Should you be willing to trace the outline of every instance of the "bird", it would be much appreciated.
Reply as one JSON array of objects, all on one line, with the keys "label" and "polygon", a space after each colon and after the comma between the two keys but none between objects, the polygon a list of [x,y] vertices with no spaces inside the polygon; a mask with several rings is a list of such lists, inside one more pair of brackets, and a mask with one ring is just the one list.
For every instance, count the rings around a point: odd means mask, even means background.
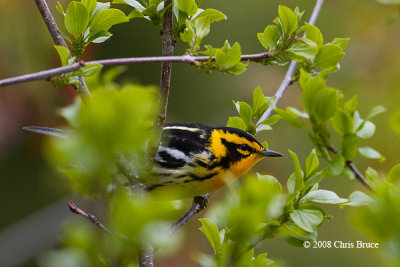
[{"label": "bird", "polygon": [[[152,165],[151,174],[142,181],[146,191],[153,195],[176,199],[190,198],[213,192],[229,184],[249,172],[257,162],[266,157],[283,157],[281,153],[266,148],[251,134],[239,129],[230,127],[216,127],[199,123],[172,123],[164,125],[161,134],[160,143]],[[29,126],[22,129],[38,133],[60,137],[66,136],[61,129],[33,126]]]}]

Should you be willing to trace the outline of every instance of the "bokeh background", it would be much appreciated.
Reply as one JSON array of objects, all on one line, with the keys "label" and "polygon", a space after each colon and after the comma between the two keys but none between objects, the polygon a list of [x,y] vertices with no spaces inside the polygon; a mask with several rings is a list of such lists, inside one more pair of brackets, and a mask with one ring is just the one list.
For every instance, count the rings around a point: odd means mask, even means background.
[{"label": "bokeh background", "polygon": [[[38,266],[35,259],[47,248],[57,246],[60,237],[58,231],[64,219],[71,216],[65,204],[72,194],[68,182],[47,164],[42,154],[42,145],[44,137],[22,131],[22,125],[60,126],[65,123],[56,113],[57,109],[72,102],[76,95],[71,87],[56,88],[46,81],[39,81],[0,88],[0,266]],[[383,163],[357,158],[356,163],[362,171],[370,165],[383,174],[399,161],[400,139],[390,128],[388,122],[390,114],[400,106],[400,25],[390,23],[396,11],[395,6],[383,5],[371,0],[326,0],[317,23],[327,42],[336,37],[350,37],[350,42],[338,73],[332,74],[328,81],[329,85],[340,89],[348,99],[356,93],[359,98],[359,110],[364,114],[372,107],[379,104],[387,107],[387,112],[375,119],[377,130],[375,136],[367,141],[388,159]],[[264,66],[251,63],[247,71],[239,77],[214,72],[210,75],[185,64],[174,64],[168,110],[168,122],[199,122],[216,125],[225,125],[229,115],[236,115],[232,100],[251,101],[251,91],[260,85],[265,95],[274,95],[286,70],[275,66]],[[0,0],[0,79],[33,72],[59,66],[59,60],[49,34],[33,1],[18,0],[14,1]],[[310,0],[295,1],[259,0],[246,1],[236,0],[204,0],[202,7],[215,8],[225,13],[229,20],[212,24],[210,35],[202,42],[220,48],[227,38],[231,43],[239,41],[243,53],[256,53],[264,51],[256,37],[277,15],[277,6],[281,4],[306,10],[305,19],[310,15],[314,2]],[[307,249],[291,247],[279,238],[264,243],[258,250],[268,252],[270,258],[282,260],[288,266],[383,266],[381,249]],[[112,28],[113,37],[103,44],[90,46],[84,59],[101,59],[121,57],[156,56],[161,54],[160,35],[147,20],[133,20]],[[352,208],[326,207],[334,219],[320,227],[319,240],[351,242],[357,241],[374,242],[351,224]],[[189,259],[195,250],[206,251],[212,250],[198,229],[200,223],[194,219],[181,230],[186,232],[183,246],[172,256],[157,259],[156,266],[197,266]],[[302,159],[310,152],[311,146],[305,131],[294,129],[279,122],[272,131],[259,138],[268,140],[270,148],[284,153],[289,149],[296,151]],[[144,85],[159,84],[160,64],[129,65],[117,81],[131,81]],[[284,184],[293,169],[290,156],[282,159],[265,160],[257,165],[256,170],[274,175]],[[320,187],[336,191],[343,197],[356,189],[365,190],[355,181],[350,181],[345,176],[323,181]],[[279,104],[280,108],[289,105],[302,108],[298,86],[292,86]],[[47,1],[57,20],[62,21],[55,9],[56,1]],[[175,55],[184,54],[185,45],[178,42]],[[222,190],[211,198],[210,205],[217,201],[226,191]],[[61,4],[66,8],[68,1],[61,0]]]}]

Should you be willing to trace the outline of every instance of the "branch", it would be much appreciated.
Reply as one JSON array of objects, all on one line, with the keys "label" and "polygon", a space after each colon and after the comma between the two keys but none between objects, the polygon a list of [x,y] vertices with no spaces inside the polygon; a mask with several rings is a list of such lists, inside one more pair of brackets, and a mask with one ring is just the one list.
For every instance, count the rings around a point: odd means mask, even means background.
[{"label": "branch", "polygon": [[[68,66],[60,67],[33,73],[0,80],[0,86],[4,86],[26,82],[38,80],[48,80],[54,76],[62,74],[71,72],[89,64],[100,64],[104,66],[108,66],[125,65],[131,64],[152,63],[161,63],[165,62],[172,63],[188,63],[194,65],[198,64],[200,62],[208,61],[210,58],[207,56],[195,56],[185,55],[183,56],[170,56],[148,57],[138,57],[122,58],[110,59],[96,60],[84,62],[82,60],[76,63],[72,64]],[[248,60],[257,62],[262,60],[271,56],[267,51],[263,53],[242,55],[240,60],[244,61]],[[216,60],[213,56],[211,60]]]},{"label": "branch", "polygon": [[110,234],[110,232],[94,215],[86,212],[81,209],[74,204],[73,202],[69,202],[68,205],[70,211],[74,213],[82,216],[88,219],[89,220],[103,231],[108,234]]},{"label": "branch", "polygon": [[[67,45],[64,40],[62,36],[60,34],[57,25],[45,0],[34,0],[39,10],[55,44],[58,45],[62,46],[68,49]],[[85,99],[92,97],[89,91],[83,78],[83,77],[80,76],[78,77],[80,84],[79,88],[74,86],[74,88],[80,96],[84,102],[85,101]],[[0,87],[2,84],[0,80],[0,82]]]},{"label": "branch", "polygon": [[204,195],[195,197],[193,199],[193,203],[191,207],[178,221],[173,224],[172,224],[171,228],[172,232],[174,232],[180,228],[190,220],[194,215],[198,213],[206,207],[208,203],[208,199],[211,195],[211,193],[209,193]]},{"label": "branch", "polygon": [[[297,67],[297,62],[293,60],[292,60],[284,77],[278,89],[275,94],[276,98],[276,104],[282,98],[287,89],[294,81],[293,77],[295,73],[295,71]],[[324,1],[325,0],[317,0],[314,7],[308,23],[312,25],[314,25],[317,19]],[[268,108],[260,118],[257,123],[257,125],[259,124],[271,116],[273,109],[274,108]]]}]

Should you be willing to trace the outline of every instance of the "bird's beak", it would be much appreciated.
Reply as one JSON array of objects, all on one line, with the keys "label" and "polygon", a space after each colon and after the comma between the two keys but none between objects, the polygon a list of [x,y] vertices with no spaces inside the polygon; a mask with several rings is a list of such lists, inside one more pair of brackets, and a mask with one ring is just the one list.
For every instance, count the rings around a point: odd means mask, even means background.
[{"label": "bird's beak", "polygon": [[266,157],[282,157],[284,156],[280,153],[274,151],[272,150],[266,149],[257,153],[259,154]]}]

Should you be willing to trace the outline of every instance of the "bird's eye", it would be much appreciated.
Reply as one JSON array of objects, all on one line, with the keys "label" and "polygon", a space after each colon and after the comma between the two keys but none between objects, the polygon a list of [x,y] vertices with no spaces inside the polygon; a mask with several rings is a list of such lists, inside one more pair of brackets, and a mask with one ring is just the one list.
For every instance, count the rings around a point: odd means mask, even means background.
[{"label": "bird's eye", "polygon": [[249,151],[252,149],[246,144],[241,144],[239,147],[241,150]]}]

